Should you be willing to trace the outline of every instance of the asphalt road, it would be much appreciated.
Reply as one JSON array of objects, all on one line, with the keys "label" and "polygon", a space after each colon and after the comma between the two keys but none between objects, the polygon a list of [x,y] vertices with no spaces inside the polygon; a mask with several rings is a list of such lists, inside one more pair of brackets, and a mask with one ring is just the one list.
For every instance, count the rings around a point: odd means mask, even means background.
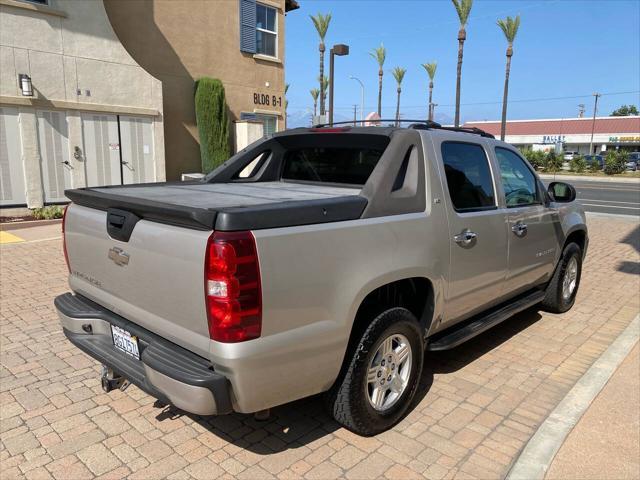
[{"label": "asphalt road", "polygon": [[[614,214],[619,214],[636,216],[640,216],[640,183],[607,182],[566,180],[577,189],[577,200],[582,203],[585,211]],[[548,185],[553,180],[544,179],[544,183]],[[558,180],[563,180],[559,175]]]}]

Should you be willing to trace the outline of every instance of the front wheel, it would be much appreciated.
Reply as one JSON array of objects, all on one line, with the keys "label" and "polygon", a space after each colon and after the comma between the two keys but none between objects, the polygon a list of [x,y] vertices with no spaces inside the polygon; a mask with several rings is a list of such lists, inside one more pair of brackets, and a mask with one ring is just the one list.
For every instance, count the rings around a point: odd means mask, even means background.
[{"label": "front wheel", "polygon": [[396,424],[404,415],[416,392],[423,364],[424,346],[418,321],[412,313],[403,308],[392,308],[380,314],[373,320],[360,339],[351,358],[346,359],[348,366],[327,394],[328,407],[336,421],[355,433],[366,436],[371,436],[386,430]]},{"label": "front wheel", "polygon": [[562,313],[567,311],[573,306],[578,289],[581,277],[582,259],[582,251],[576,243],[569,243],[564,249],[562,255],[551,280],[547,287],[545,297],[542,302],[542,307],[546,310],[553,313]]}]

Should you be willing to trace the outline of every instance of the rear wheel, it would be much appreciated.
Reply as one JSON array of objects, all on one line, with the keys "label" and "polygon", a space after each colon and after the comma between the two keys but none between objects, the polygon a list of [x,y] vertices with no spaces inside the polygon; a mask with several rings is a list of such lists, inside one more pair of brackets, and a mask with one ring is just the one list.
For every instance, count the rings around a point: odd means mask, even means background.
[{"label": "rear wheel", "polygon": [[542,307],[549,312],[558,313],[562,313],[567,311],[573,306],[580,282],[582,262],[582,251],[576,243],[569,243],[564,249],[562,255],[551,280],[546,289],[546,295],[542,303]]},{"label": "rear wheel", "polygon": [[403,308],[392,308],[380,314],[373,320],[360,339],[351,357],[344,361],[350,362],[327,395],[328,408],[337,422],[356,433],[367,436],[374,435],[391,427],[402,418],[415,394],[422,369],[424,349],[418,321],[412,313]]}]

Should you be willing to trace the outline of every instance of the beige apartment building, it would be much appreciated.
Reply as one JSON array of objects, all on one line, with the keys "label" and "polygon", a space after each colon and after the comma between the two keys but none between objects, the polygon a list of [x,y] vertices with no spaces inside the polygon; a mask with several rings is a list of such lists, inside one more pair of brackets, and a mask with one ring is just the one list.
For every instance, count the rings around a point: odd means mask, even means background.
[{"label": "beige apartment building", "polygon": [[261,121],[266,133],[284,128],[284,13],[298,7],[293,0],[67,0],[0,0],[0,208],[36,207],[66,201],[63,190],[77,187],[177,180],[184,173],[200,171],[200,155],[194,105],[195,80],[205,76],[221,79],[225,87],[231,120]]}]

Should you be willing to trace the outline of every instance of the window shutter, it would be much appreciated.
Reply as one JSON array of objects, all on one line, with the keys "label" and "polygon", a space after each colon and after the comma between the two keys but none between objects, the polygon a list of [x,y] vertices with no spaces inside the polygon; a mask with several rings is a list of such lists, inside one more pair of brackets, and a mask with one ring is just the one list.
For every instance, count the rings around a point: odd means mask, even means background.
[{"label": "window shutter", "polygon": [[239,0],[240,10],[240,50],[243,52],[252,53],[256,53],[256,0]]}]

